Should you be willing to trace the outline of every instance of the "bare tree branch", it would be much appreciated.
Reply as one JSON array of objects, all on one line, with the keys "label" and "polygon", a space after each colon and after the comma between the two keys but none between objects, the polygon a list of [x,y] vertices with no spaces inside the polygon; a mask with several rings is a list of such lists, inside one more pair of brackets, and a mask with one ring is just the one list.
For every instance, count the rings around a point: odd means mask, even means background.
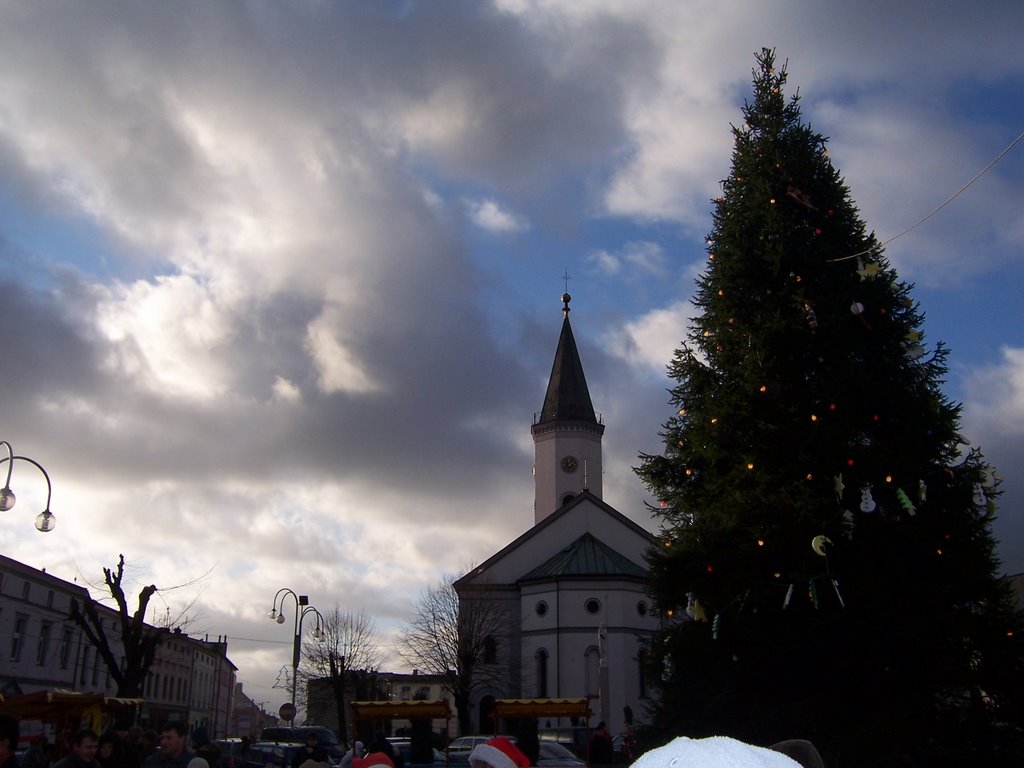
[{"label": "bare tree branch", "polygon": [[461,733],[469,733],[471,728],[470,702],[476,690],[496,680],[500,673],[495,665],[485,664],[487,647],[507,635],[507,614],[497,601],[483,599],[461,602],[454,587],[456,576],[446,575],[438,585],[423,592],[412,620],[404,627],[399,655],[410,666],[441,679],[445,690],[452,696],[458,715]]}]

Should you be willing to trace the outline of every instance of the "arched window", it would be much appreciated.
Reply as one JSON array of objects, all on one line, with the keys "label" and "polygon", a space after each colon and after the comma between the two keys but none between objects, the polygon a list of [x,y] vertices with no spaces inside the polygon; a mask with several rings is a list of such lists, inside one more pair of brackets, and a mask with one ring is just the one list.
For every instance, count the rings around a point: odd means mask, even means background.
[{"label": "arched window", "polygon": [[484,640],[483,658],[484,663],[493,664],[497,663],[497,644],[495,638],[492,636],[487,636]]},{"label": "arched window", "polygon": [[536,695],[540,698],[548,698],[548,665],[549,657],[548,652],[544,649],[539,649],[536,654]]},{"label": "arched window", "polygon": [[584,670],[585,674],[585,694],[589,697],[595,697],[599,695],[599,649],[595,646],[591,646],[586,651],[584,655],[585,666]]}]

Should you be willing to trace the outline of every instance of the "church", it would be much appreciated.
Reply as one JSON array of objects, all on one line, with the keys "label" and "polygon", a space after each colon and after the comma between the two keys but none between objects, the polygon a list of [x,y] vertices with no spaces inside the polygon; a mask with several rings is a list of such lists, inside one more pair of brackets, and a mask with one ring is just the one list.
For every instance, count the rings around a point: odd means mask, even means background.
[{"label": "church", "polygon": [[[602,500],[602,440],[605,427],[594,410],[569,319],[570,295],[563,294],[563,322],[542,410],[531,427],[535,450],[535,489],[533,526],[454,583],[462,606],[479,599],[501,608],[505,635],[487,639],[484,673],[472,700],[476,733],[493,732],[489,714],[496,699],[587,697],[591,713],[590,727],[604,720],[613,735],[626,730],[632,717],[643,720],[648,692],[641,673],[642,641],[661,625],[647,593],[646,553],[655,543],[655,537]],[[543,728],[571,725],[567,719],[550,718],[538,723]]]}]

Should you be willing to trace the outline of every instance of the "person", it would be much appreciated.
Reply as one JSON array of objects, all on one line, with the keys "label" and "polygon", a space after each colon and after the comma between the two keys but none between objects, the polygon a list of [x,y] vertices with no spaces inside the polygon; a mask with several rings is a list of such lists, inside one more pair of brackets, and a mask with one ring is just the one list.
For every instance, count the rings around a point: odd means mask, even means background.
[{"label": "person", "polygon": [[53,768],[101,768],[96,758],[98,747],[98,737],[94,730],[86,728],[76,732],[71,743],[71,752],[66,756],[54,764]]},{"label": "person", "polygon": [[531,760],[507,737],[500,736],[478,745],[470,752],[469,761],[471,768],[530,768]]},{"label": "person", "polygon": [[679,737],[664,746],[648,751],[634,762],[632,768],[801,768],[801,763],[778,751],[748,744],[728,737],[717,736],[699,739]]},{"label": "person", "polygon": [[120,763],[120,756],[118,753],[118,742],[116,734],[109,732],[102,735],[99,740],[97,759],[102,768],[121,768]]},{"label": "person", "polygon": [[51,762],[49,745],[45,736],[40,735],[32,740],[29,748],[22,757],[20,764],[20,768],[48,768]]},{"label": "person", "polygon": [[340,762],[339,768],[353,768],[353,760],[356,758],[362,758],[364,755],[364,746],[362,741],[356,740],[352,748],[345,753]]},{"label": "person", "polygon": [[307,735],[305,744],[303,749],[299,750],[294,756],[291,763],[292,768],[299,768],[308,761],[312,760],[317,763],[328,763],[328,758],[326,752],[319,745],[319,738],[316,732],[310,731]]},{"label": "person", "polygon": [[209,739],[208,731],[205,726],[200,726],[193,731],[192,740],[193,749],[197,757],[202,758],[210,768],[218,768],[220,761],[221,749],[219,745]]},{"label": "person", "polygon": [[[197,756],[187,749],[186,727],[184,721],[166,721],[161,730],[159,739],[160,751],[152,753],[143,763],[143,768],[203,768],[198,763],[195,767],[189,765]],[[207,764],[199,758],[203,766]]]},{"label": "person", "polygon": [[157,750],[159,738],[159,734],[152,730],[144,730],[140,737],[139,746],[139,766],[144,765],[146,761],[155,754],[158,754]]},{"label": "person", "polygon": [[16,752],[20,729],[18,721],[14,718],[7,715],[0,715],[0,768],[16,768],[17,764]]},{"label": "person", "polygon": [[373,742],[367,748],[367,757],[372,754],[378,753],[386,755],[388,759],[394,768],[403,768],[404,762],[400,754],[396,752],[392,744],[386,737],[384,731],[378,731],[375,735]]},{"label": "person", "polygon": [[613,741],[605,722],[599,722],[595,731],[590,740],[588,747],[589,764],[592,766],[607,766],[612,764],[613,760]]}]

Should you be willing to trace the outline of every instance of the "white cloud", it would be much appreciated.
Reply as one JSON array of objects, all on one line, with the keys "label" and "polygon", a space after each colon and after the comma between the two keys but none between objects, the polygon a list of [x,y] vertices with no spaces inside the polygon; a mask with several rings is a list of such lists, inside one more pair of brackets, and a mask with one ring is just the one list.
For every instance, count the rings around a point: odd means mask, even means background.
[{"label": "white cloud", "polygon": [[611,335],[607,342],[609,351],[631,364],[643,366],[653,373],[663,375],[676,350],[686,337],[687,328],[694,313],[692,306],[687,300],[662,309],[653,310],[626,323]]},{"label": "white cloud", "polygon": [[488,231],[501,233],[510,232],[520,232],[526,230],[529,225],[526,219],[515,215],[501,208],[495,200],[488,199],[477,201],[468,201],[468,205],[471,218],[476,225]]}]

